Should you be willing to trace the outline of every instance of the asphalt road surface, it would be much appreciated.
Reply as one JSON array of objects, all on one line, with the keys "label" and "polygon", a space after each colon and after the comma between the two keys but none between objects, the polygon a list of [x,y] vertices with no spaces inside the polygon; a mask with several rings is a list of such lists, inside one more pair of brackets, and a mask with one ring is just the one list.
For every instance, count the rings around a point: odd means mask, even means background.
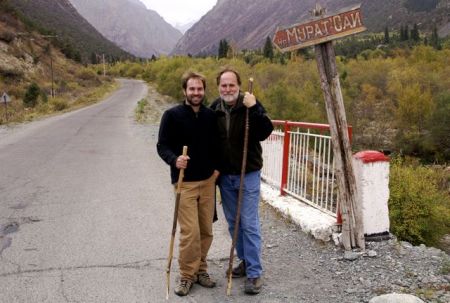
[{"label": "asphalt road surface", "polygon": [[[155,146],[158,125],[139,125],[134,122],[134,111],[137,101],[148,94],[147,86],[141,81],[120,80],[121,88],[98,104],[72,112],[25,124],[0,129],[0,302],[165,302],[165,274],[172,221],[174,197],[170,183],[168,166],[158,157]],[[219,281],[216,289],[205,289],[196,284],[188,298],[178,298],[173,292],[178,272],[177,249],[172,264],[170,302],[207,302],[244,301],[249,298],[242,293],[243,281],[234,281],[232,297],[226,297],[226,281],[224,273],[229,253],[230,241],[221,212],[221,220],[214,225],[215,238],[210,254],[211,273]]]},{"label": "asphalt road surface", "polygon": [[[144,82],[121,80],[121,88],[104,101],[84,109],[40,121],[0,130],[0,302],[165,302],[165,268],[171,229],[173,199],[167,167],[156,154],[154,136],[144,136],[141,128],[134,123],[134,109],[138,100],[146,95],[147,88]],[[172,289],[177,272],[176,257],[173,266]],[[175,296],[171,290],[171,300]]]}]

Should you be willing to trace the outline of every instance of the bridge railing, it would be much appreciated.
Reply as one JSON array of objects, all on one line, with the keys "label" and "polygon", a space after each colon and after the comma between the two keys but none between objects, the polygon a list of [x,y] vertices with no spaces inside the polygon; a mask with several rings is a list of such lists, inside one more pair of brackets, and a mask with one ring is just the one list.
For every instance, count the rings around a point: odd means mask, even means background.
[{"label": "bridge railing", "polygon": [[[289,195],[323,211],[336,217],[338,207],[337,194],[337,187],[335,175],[334,159],[331,144],[331,137],[329,133],[329,125],[323,124],[296,122],[273,120],[274,130],[267,140],[262,143],[263,148],[264,166],[262,172],[262,177],[265,182],[279,189],[282,195]],[[351,141],[352,130],[349,126],[349,136]]]}]

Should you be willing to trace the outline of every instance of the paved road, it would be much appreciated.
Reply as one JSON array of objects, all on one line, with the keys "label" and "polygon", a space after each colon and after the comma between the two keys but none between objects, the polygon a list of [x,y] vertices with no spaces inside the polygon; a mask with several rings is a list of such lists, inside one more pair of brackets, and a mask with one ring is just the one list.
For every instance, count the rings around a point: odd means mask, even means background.
[{"label": "paved road", "polygon": [[[164,272],[171,227],[173,196],[170,190],[168,168],[155,153],[155,135],[157,127],[144,128],[134,123],[133,112],[137,101],[147,94],[147,88],[144,83],[137,81],[121,80],[121,88],[104,101],[93,106],[40,121],[0,130],[0,302],[160,302],[164,295]],[[227,254],[218,245],[214,258],[221,259]],[[217,242],[226,245],[227,238],[223,230],[217,234],[224,236]],[[177,265],[175,258],[172,277],[176,276]]]}]

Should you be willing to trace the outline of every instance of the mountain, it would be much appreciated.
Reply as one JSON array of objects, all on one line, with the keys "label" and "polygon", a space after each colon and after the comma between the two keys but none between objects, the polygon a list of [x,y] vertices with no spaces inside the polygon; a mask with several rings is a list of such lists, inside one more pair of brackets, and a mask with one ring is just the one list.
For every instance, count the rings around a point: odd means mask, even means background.
[{"label": "mountain", "polygon": [[2,4],[13,8],[23,21],[29,26],[39,30],[41,33],[53,36],[54,43],[60,47],[67,57],[74,59],[78,61],[88,62],[93,54],[104,54],[110,58],[131,58],[132,56],[104,37],[90,24],[82,17],[68,0],[1,0]]},{"label": "mountain", "polygon": [[99,31],[106,37],[124,49],[133,54],[140,57],[149,58],[155,55],[168,54],[173,48],[182,35],[180,31],[174,28],[159,15],[155,11],[147,9],[144,4],[137,0],[70,0],[79,12]]},{"label": "mountain", "polygon": [[[185,33],[173,49],[172,55],[185,54],[199,55],[217,53],[219,41],[225,39],[238,49],[253,49],[262,47],[267,36],[273,37],[277,27],[284,27],[310,19],[310,12],[315,6],[317,0],[257,0],[218,0],[215,6]],[[414,23],[420,24],[419,31],[430,31],[435,22],[440,29],[446,27],[450,21],[450,0],[362,0],[358,1],[352,0],[322,0],[318,2],[329,12],[333,12],[360,2],[365,24],[369,31],[380,32],[387,26],[392,29],[397,29],[404,24],[409,24],[411,29]]]},{"label": "mountain", "polygon": [[179,30],[180,32],[184,34],[187,30],[191,28],[198,20],[194,21],[191,21],[187,23],[177,23],[175,26],[175,28]]}]

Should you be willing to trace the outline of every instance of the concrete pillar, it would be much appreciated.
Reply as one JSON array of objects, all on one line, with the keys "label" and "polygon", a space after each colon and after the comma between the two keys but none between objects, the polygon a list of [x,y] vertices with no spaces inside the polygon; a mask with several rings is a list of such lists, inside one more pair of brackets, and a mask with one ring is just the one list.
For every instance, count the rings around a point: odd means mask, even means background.
[{"label": "concrete pillar", "polygon": [[353,156],[356,184],[358,192],[358,201],[361,201],[363,221],[365,239],[369,240],[381,240],[389,237],[389,213],[388,209],[389,189],[389,158],[382,153],[377,151],[362,151],[357,153]]}]

